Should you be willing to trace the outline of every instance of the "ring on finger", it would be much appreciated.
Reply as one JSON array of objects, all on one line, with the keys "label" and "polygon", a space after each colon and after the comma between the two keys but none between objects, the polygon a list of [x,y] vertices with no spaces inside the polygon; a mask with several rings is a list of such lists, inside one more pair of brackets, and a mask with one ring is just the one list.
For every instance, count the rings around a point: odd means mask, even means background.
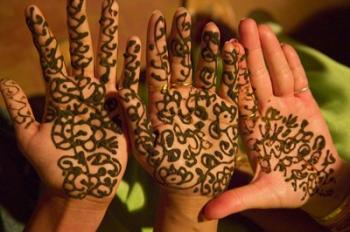
[{"label": "ring on finger", "polygon": [[308,86],[295,90],[295,94],[299,94],[303,93],[307,91],[309,91],[309,87]]}]

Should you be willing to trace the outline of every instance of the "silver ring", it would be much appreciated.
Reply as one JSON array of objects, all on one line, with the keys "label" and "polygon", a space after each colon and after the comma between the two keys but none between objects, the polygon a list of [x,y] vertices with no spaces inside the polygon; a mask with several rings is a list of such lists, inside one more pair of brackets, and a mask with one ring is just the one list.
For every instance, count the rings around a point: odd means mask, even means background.
[{"label": "silver ring", "polygon": [[295,94],[300,94],[304,92],[309,91],[309,87],[308,86],[297,90],[295,90]]}]

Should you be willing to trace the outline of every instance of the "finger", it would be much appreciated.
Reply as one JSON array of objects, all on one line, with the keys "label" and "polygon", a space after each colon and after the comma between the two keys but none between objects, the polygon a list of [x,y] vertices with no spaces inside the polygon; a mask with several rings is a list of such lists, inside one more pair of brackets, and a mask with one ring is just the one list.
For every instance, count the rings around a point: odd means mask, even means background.
[{"label": "finger", "polygon": [[263,53],[261,48],[259,35],[257,26],[255,21],[250,18],[240,21],[239,29],[242,45],[246,48],[247,56],[247,62],[250,74],[251,83],[258,101],[262,104],[264,103],[273,96],[272,87],[270,77],[264,61]]},{"label": "finger", "polygon": [[102,4],[102,10],[100,22],[100,31],[99,48],[99,52],[97,58],[97,75],[102,83],[107,83],[107,88],[115,89],[116,85],[117,67],[117,55],[118,43],[118,16],[119,8],[118,3],[114,0],[104,0]]},{"label": "finger", "polygon": [[197,87],[210,90],[215,90],[216,84],[217,60],[219,50],[220,36],[219,30],[214,23],[210,22],[204,27],[202,35],[201,48],[201,53],[198,65],[195,76],[195,82]]},{"label": "finger", "polygon": [[192,73],[191,50],[191,16],[185,8],[179,8],[174,15],[171,33],[170,38],[170,53],[171,75],[171,83],[192,83]]},{"label": "finger", "polygon": [[204,212],[205,218],[209,220],[222,218],[231,214],[237,213],[245,210],[257,208],[266,208],[273,207],[275,203],[274,197],[268,189],[268,186],[263,187],[256,184],[248,184],[248,185],[231,190],[225,192],[220,195],[216,198],[210,201],[205,207]]},{"label": "finger", "polygon": [[27,7],[25,12],[26,22],[28,27],[32,33],[33,41],[35,45],[40,56],[40,61],[44,77],[47,82],[53,77],[62,76],[67,76],[66,68],[64,63],[64,59],[59,47],[59,45],[53,34],[49,29],[48,24],[41,11],[36,7],[36,6],[32,5]]},{"label": "finger", "polygon": [[137,93],[138,92],[139,80],[140,73],[141,57],[141,43],[139,38],[135,36],[133,36],[128,40],[125,54],[124,55],[124,69],[119,84],[119,89],[123,89],[126,88],[131,89],[135,92]]},{"label": "finger", "polygon": [[150,19],[148,28],[147,45],[147,79],[150,91],[157,91],[162,88],[169,84],[170,72],[170,68],[169,64],[166,37],[166,26],[165,19],[161,12],[155,11],[152,15]]},{"label": "finger", "polygon": [[68,29],[70,38],[70,50],[72,67],[73,75],[76,76],[86,75],[94,76],[94,65],[93,58],[92,41],[87,18],[86,11],[86,0],[67,0]]},{"label": "finger", "polygon": [[155,136],[152,130],[152,126],[146,112],[146,107],[136,92],[131,89],[125,88],[118,91],[119,97],[124,114],[127,126],[129,140],[133,149],[133,153],[138,161],[146,168],[147,171],[153,171],[149,169],[154,165],[153,157],[156,153],[156,150],[154,148],[155,140]]},{"label": "finger", "polygon": [[223,66],[223,72],[222,77],[219,94],[223,98],[233,102],[238,106],[238,77],[241,72],[241,67],[242,57],[244,54],[244,52],[237,40],[232,39],[232,40],[226,42],[223,48],[222,54]]},{"label": "finger", "polygon": [[246,58],[247,57],[244,50],[243,46],[237,41],[233,41],[233,45],[234,45],[237,63],[237,68],[236,72],[238,85],[238,104],[240,113],[240,117],[245,120],[250,119],[258,115],[258,107],[256,99],[250,80],[250,74],[248,70]]},{"label": "finger", "polygon": [[293,95],[293,89],[294,83],[293,76],[286,59],[279,42],[276,36],[272,31],[267,25],[260,25],[258,30],[259,30],[260,37],[263,53],[268,66],[271,80],[273,88],[274,95],[279,96],[284,96]]},{"label": "finger", "polygon": [[14,124],[17,136],[21,140],[19,141],[24,141],[32,135],[38,130],[38,124],[35,120],[31,107],[26,96],[23,91],[17,83],[11,80],[0,80],[0,90],[2,95],[4,99],[8,110]]},{"label": "finger", "polygon": [[307,76],[304,69],[299,57],[297,53],[293,47],[287,44],[283,44],[282,48],[286,58],[289,66],[293,74],[294,80],[294,91],[296,95],[311,95],[311,93],[308,87],[308,81]]}]

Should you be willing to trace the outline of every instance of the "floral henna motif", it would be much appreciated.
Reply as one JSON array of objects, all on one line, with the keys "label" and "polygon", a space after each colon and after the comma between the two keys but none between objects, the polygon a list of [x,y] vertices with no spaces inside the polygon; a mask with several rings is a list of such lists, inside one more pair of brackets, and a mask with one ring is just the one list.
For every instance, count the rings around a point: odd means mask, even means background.
[{"label": "floral henna motif", "polygon": [[334,170],[330,167],[335,162],[335,158],[326,147],[326,142],[324,137],[320,135],[316,135],[311,131],[307,130],[308,121],[304,120],[300,120],[297,116],[291,114],[287,116],[281,115],[279,111],[271,107],[266,111],[265,116],[261,118],[264,123],[259,125],[259,130],[261,135],[261,139],[256,139],[253,150],[259,154],[259,161],[262,168],[267,174],[276,171],[281,172],[285,178],[285,181],[290,182],[295,192],[301,189],[304,193],[302,200],[315,194],[323,195],[327,196],[333,194],[330,185],[335,181],[333,175]]}]

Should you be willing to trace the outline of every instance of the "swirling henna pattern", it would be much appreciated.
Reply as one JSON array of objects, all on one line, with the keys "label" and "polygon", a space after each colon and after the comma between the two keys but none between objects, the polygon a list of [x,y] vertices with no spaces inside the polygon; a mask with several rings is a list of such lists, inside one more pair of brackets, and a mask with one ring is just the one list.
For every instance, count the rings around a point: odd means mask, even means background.
[{"label": "swirling henna pattern", "polygon": [[134,40],[130,40],[127,44],[126,52],[124,55],[125,64],[124,71],[124,78],[122,83],[122,87],[125,88],[129,88],[134,84],[137,82],[136,75],[136,71],[141,65],[141,64],[137,59],[137,55],[140,51],[141,50],[141,46]]},{"label": "swirling henna pattern", "polygon": [[10,80],[0,80],[0,84],[2,91],[3,94],[5,95],[6,99],[10,100],[11,104],[9,106],[8,104],[8,109],[12,112],[14,112],[13,121],[17,124],[24,125],[26,129],[27,128],[35,121],[33,116],[31,112],[28,110],[29,108],[27,104],[26,97],[19,88],[17,84],[14,81]]},{"label": "swirling henna pattern", "polygon": [[185,12],[175,17],[175,22],[177,33],[180,37],[174,37],[170,42],[170,48],[171,54],[175,57],[181,58],[181,67],[180,74],[182,74],[178,76],[178,82],[186,82],[190,78],[192,73],[191,54],[191,22],[187,18],[189,13]]},{"label": "swirling henna pattern", "polygon": [[152,167],[153,176],[163,186],[175,189],[188,190],[198,194],[212,196],[224,191],[228,184],[234,170],[235,155],[238,149],[237,142],[238,131],[235,119],[238,113],[235,106],[219,98],[216,94],[209,91],[192,88],[185,96],[178,91],[173,89],[163,91],[161,100],[156,101],[157,117],[161,124],[153,133],[151,125],[145,116],[146,111],[136,93],[132,90],[124,90],[122,96],[124,102],[138,102],[127,107],[127,114],[137,129],[133,131],[136,150],[144,157],[148,166]]},{"label": "swirling henna pattern", "polygon": [[[34,36],[33,35],[33,40],[34,44],[39,51],[40,55],[40,62],[42,66],[43,74],[46,82],[50,81],[49,80],[49,76],[54,75],[61,75],[64,64],[64,60],[63,55],[59,55],[57,42],[49,29],[48,24],[43,17],[35,12],[35,8],[31,7],[29,10],[29,15],[26,19],[26,24],[27,22],[28,27]],[[35,27],[41,27],[42,29],[41,33],[36,32]],[[39,40],[44,40],[46,44],[44,44]]]},{"label": "swirling henna pattern", "polygon": [[151,73],[151,78],[154,78],[155,80],[162,81],[166,80],[168,75],[170,74],[170,67],[169,67],[167,46],[165,42],[166,40],[166,24],[165,20],[163,16],[160,16],[155,23],[155,27],[154,34],[155,44],[150,44],[148,48],[152,51],[156,50],[157,56],[158,58],[159,56],[159,61],[153,59],[150,61],[150,65],[155,69],[160,71],[162,73],[158,74],[154,72]]},{"label": "swirling henna pattern", "polygon": [[229,71],[225,70],[223,72],[222,77],[222,81],[224,85],[228,87],[227,90],[226,95],[229,96],[232,101],[237,105],[238,105],[238,88],[235,88],[236,85],[240,78],[244,77],[245,73],[245,70],[242,70],[239,66],[239,65],[244,59],[244,57],[239,57],[239,52],[235,49],[231,50],[233,51],[224,51],[222,56],[223,62],[226,66],[233,66],[234,68],[235,69]]},{"label": "swirling henna pattern", "polygon": [[70,50],[72,63],[72,67],[77,70],[81,71],[80,75],[84,75],[83,70],[92,62],[93,58],[87,56],[87,54],[91,48],[89,45],[82,43],[83,39],[89,36],[89,32],[85,30],[84,32],[78,30],[79,26],[80,27],[86,22],[87,18],[85,15],[81,15],[83,8],[84,4],[84,0],[69,0],[67,8],[68,15],[69,19],[68,21],[68,25],[70,36],[71,43]]},{"label": "swirling henna pattern", "polygon": [[101,44],[99,56],[100,58],[100,65],[106,69],[105,73],[101,75],[100,80],[104,83],[108,83],[111,68],[116,66],[117,60],[112,58],[116,49],[118,45],[117,43],[113,42],[115,33],[118,29],[118,25],[115,19],[119,12],[113,9],[113,4],[114,0],[108,0],[110,1],[105,1],[103,7],[102,12],[102,16],[100,22],[102,33],[106,38],[106,41],[102,41]]},{"label": "swirling henna pattern", "polygon": [[202,43],[204,43],[204,46],[201,51],[201,57],[205,62],[214,64],[214,67],[204,66],[200,71],[200,79],[205,88],[209,89],[214,86],[216,82],[216,78],[217,62],[218,52],[213,51],[213,47],[218,47],[220,43],[220,37],[218,32],[209,31],[205,31],[202,36]]},{"label": "swirling henna pattern", "polygon": [[[27,20],[29,27],[32,31],[36,47],[42,51],[47,51],[41,60],[48,87],[49,96],[45,116],[45,122],[53,122],[51,137],[56,148],[62,151],[62,155],[58,162],[58,166],[63,172],[63,189],[69,197],[82,199],[89,195],[99,198],[108,196],[112,193],[122,167],[117,158],[117,135],[122,133],[120,125],[110,120],[109,111],[111,107],[106,100],[106,90],[103,84],[83,75],[83,68],[81,74],[73,78],[65,76],[61,62],[63,58],[57,55],[58,49],[57,43],[51,34],[48,34],[48,26],[44,19],[32,8],[31,13]],[[77,33],[78,26],[71,26],[72,33],[78,35],[74,41],[73,57],[79,57],[73,62],[75,67],[85,67],[90,60],[83,55],[91,48],[80,41],[88,33]],[[72,17],[78,14],[83,1],[70,1],[69,7]],[[79,26],[86,17],[83,16],[77,19]],[[39,33],[35,28],[43,28]]]},{"label": "swirling henna pattern", "polygon": [[282,172],[286,182],[290,182],[295,192],[299,190],[304,192],[302,200],[317,193],[317,194],[327,196],[333,194],[329,184],[334,183],[333,171],[331,165],[335,162],[335,158],[326,147],[326,142],[324,137],[320,135],[314,135],[314,133],[306,129],[309,123],[305,120],[301,120],[296,116],[291,114],[287,116],[281,115],[279,111],[270,107],[262,118],[264,123],[259,125],[259,130],[262,138],[255,141],[254,150],[259,153],[259,159],[262,169],[267,173],[274,171]]}]

